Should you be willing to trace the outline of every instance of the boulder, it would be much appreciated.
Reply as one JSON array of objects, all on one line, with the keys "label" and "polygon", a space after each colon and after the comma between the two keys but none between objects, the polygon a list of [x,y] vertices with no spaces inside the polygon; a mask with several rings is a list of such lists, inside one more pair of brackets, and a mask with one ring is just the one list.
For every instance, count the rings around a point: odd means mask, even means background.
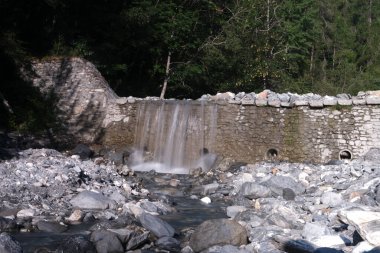
[{"label": "boulder", "polygon": [[102,210],[106,209],[110,207],[110,204],[112,207],[113,202],[112,200],[99,193],[94,192],[86,190],[80,193],[69,202],[73,205],[71,206],[77,207],[81,209],[102,209]]},{"label": "boulder", "polygon": [[351,211],[349,210],[347,211],[343,210],[338,214],[342,221],[355,227],[360,236],[371,244],[375,246],[380,246],[380,212],[368,211],[359,211],[355,210]]},{"label": "boulder", "polygon": [[0,236],[0,252],[3,253],[22,253],[23,251],[20,244],[12,237],[6,233],[1,233]]},{"label": "boulder", "polygon": [[61,233],[67,230],[67,227],[58,223],[54,222],[44,221],[38,221],[37,224],[37,228],[41,231],[49,232],[54,233]]},{"label": "boulder", "polygon": [[342,204],[343,202],[343,198],[341,194],[340,193],[332,192],[326,192],[322,194],[321,199],[321,203],[330,207],[336,207]]},{"label": "boulder", "polygon": [[87,159],[91,157],[92,157],[93,153],[94,153],[87,145],[83,144],[79,144],[72,150],[72,154],[77,155],[79,155],[81,159]]},{"label": "boulder", "polygon": [[91,253],[95,252],[95,249],[93,244],[87,239],[82,235],[74,235],[69,237],[62,241],[62,242],[58,247],[56,252],[65,253]]},{"label": "boulder", "polygon": [[318,238],[322,236],[329,235],[331,234],[327,226],[319,223],[306,223],[303,229],[302,234],[302,235],[306,240],[310,241],[314,238]]},{"label": "boulder", "polygon": [[281,196],[283,196],[283,190],[286,188],[293,190],[296,195],[297,195],[301,194],[305,192],[305,187],[300,183],[295,181],[293,178],[285,176],[273,176],[268,180],[262,183],[262,185],[269,187],[272,192],[276,195]]},{"label": "boulder", "polygon": [[270,196],[271,195],[271,191],[268,187],[261,185],[258,184],[254,182],[246,182],[241,186],[240,193],[241,195],[245,197],[250,199],[265,198]]},{"label": "boulder", "polygon": [[96,252],[99,253],[124,253],[123,245],[121,243],[118,237],[115,233],[105,230],[96,230],[91,234],[91,238],[90,240],[95,244]]},{"label": "boulder", "polygon": [[248,235],[246,229],[237,222],[233,220],[223,219],[216,219],[210,220],[204,222],[196,228],[190,239],[189,245],[195,252],[199,252],[213,246],[218,245],[222,246],[225,245],[231,245],[238,246],[246,244]]},{"label": "boulder", "polygon": [[17,225],[16,221],[11,219],[5,218],[0,216],[0,232],[9,232],[17,230]]},{"label": "boulder", "polygon": [[233,218],[238,214],[247,210],[248,209],[244,206],[228,206],[227,209],[227,216]]},{"label": "boulder", "polygon": [[138,218],[143,227],[150,231],[151,232],[158,238],[165,237],[163,236],[173,237],[175,232],[174,228],[166,222],[157,217],[147,213],[143,212]]},{"label": "boulder", "polygon": [[132,250],[137,248],[143,245],[149,241],[149,232],[145,232],[141,234],[139,234],[133,233],[126,246],[126,250]]},{"label": "boulder", "polygon": [[167,250],[171,252],[178,252],[180,248],[180,243],[177,239],[170,237],[165,236],[160,238],[155,242],[155,245],[159,247],[160,249]]}]

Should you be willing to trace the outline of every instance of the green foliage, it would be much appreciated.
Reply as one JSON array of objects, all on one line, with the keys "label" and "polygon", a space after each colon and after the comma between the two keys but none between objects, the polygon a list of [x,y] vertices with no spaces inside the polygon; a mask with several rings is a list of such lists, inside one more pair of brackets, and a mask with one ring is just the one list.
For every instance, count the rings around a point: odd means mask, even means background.
[{"label": "green foliage", "polygon": [[[118,94],[122,96],[158,96],[166,74],[166,63],[169,53],[171,57],[167,97],[196,98],[205,93],[215,93],[219,91],[260,91],[266,87],[279,92],[313,92],[332,95],[344,92],[354,94],[361,90],[380,89],[380,1],[338,0],[247,0],[243,1],[221,0],[184,1],[176,0],[159,1],[153,0],[108,1],[44,0],[35,2],[23,0],[1,0],[0,5],[0,54],[17,65],[33,57],[74,56],[84,57],[95,63]],[[16,80],[17,73],[12,72],[13,77],[9,76],[10,83]],[[7,96],[4,86],[0,90],[6,99],[12,102]]]}]

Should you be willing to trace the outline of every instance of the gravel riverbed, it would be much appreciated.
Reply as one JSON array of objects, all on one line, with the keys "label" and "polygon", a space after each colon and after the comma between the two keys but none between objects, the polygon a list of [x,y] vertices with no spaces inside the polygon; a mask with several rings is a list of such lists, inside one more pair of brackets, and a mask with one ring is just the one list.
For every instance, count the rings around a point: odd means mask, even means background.
[{"label": "gravel riverbed", "polygon": [[[185,253],[198,252],[210,253],[283,252],[380,252],[380,149],[374,148],[362,157],[351,161],[333,161],[324,165],[277,162],[265,162],[254,164],[239,163],[230,159],[223,159],[219,165],[207,172],[195,168],[189,175],[158,174],[153,171],[141,173],[134,172],[126,165],[116,165],[102,157],[83,160],[77,155],[67,155],[51,149],[30,149],[19,152],[17,157],[0,162],[0,252],[181,252]],[[178,220],[189,221],[178,224]],[[194,206],[190,213],[188,206]]]}]

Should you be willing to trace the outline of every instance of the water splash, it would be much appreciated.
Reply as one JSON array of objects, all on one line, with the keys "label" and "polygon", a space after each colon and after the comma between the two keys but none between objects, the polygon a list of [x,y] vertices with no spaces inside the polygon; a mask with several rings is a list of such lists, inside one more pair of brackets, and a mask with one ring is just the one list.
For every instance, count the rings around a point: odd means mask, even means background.
[{"label": "water splash", "polygon": [[[212,161],[212,157],[217,158],[212,154],[214,147],[214,142],[216,137],[217,105],[200,101],[145,101],[139,105],[138,112],[138,118],[135,136],[135,143],[136,151],[131,157],[132,169],[139,171],[147,171],[154,170],[161,173],[166,173],[187,174],[190,168],[202,167],[203,170],[208,170]],[[147,158],[145,154],[149,154]]]}]

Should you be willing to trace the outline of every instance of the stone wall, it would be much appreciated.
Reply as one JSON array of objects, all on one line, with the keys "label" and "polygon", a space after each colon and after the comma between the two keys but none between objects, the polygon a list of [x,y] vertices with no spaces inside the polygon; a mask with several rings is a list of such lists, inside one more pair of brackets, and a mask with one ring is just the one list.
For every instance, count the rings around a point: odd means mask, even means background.
[{"label": "stone wall", "polygon": [[[364,93],[357,97],[341,96],[336,98],[313,95],[302,96],[291,94],[277,94],[267,92],[263,94],[249,94],[234,97],[229,93],[207,98],[205,103],[217,103],[217,129],[213,147],[206,147],[220,155],[233,158],[240,161],[253,162],[271,159],[277,160],[323,162],[339,158],[341,154],[354,158],[363,154],[372,147],[380,147],[380,93]],[[67,138],[74,143],[83,142],[93,144],[99,144],[117,149],[134,145],[137,122],[138,109],[143,100],[130,97],[126,98],[119,98],[109,87],[106,81],[91,63],[79,58],[70,58],[33,62],[33,69],[36,73],[32,78],[34,84],[47,94],[54,93],[57,97],[58,114],[66,129],[59,137],[63,139]],[[149,103],[148,99],[143,103]]]},{"label": "stone wall", "polygon": [[[300,162],[311,162],[322,163],[339,159],[342,152],[348,152],[353,159],[365,153],[372,147],[380,147],[380,106],[376,105],[347,106],[341,108],[329,107],[321,109],[312,109],[307,106],[284,108],[246,106],[226,103],[218,105],[217,126],[215,145],[207,148],[224,157],[231,157],[238,161],[253,162],[269,160]],[[136,113],[141,101],[136,101],[132,104],[119,105],[125,113],[124,116],[129,119],[128,122],[120,121],[110,123],[106,129],[102,140],[104,145],[111,147],[120,147],[133,145],[136,119]]]},{"label": "stone wall", "polygon": [[348,151],[353,158],[365,153],[371,147],[380,146],[380,107],[372,105],[360,106],[350,106],[339,108],[329,107],[321,109],[312,109],[306,106],[291,108],[282,108],[247,106],[226,104],[219,107],[217,141],[217,153],[231,156],[239,160],[250,162],[270,159],[296,161],[325,162],[334,159],[339,159],[341,151]]}]

